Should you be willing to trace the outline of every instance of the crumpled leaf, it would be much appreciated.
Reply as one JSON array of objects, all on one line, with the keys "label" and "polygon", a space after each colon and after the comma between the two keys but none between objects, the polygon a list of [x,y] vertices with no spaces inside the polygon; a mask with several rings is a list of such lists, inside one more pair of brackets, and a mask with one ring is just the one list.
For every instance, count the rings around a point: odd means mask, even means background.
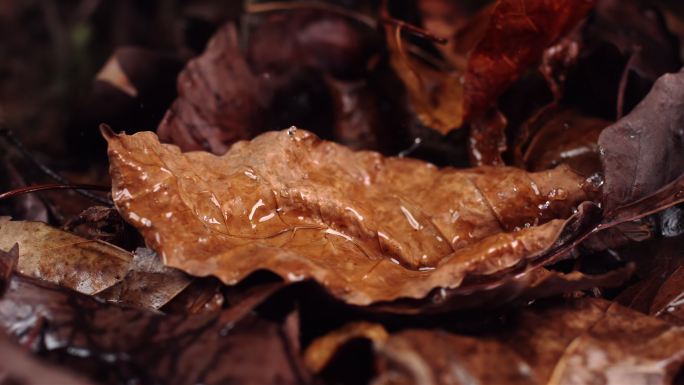
[{"label": "crumpled leaf", "polygon": [[306,131],[294,129],[263,134],[250,142],[240,142],[221,158],[204,152],[179,153],[178,147],[160,144],[152,132],[129,136],[103,132],[108,141],[114,200],[123,217],[141,231],[148,245],[159,252],[166,264],[197,276],[215,275],[228,284],[235,284],[256,269],[268,269],[290,282],[313,278],[347,303],[363,305],[400,298],[423,298],[436,287],[458,288],[467,276],[494,276],[538,258],[555,244],[564,228],[581,227],[596,217],[585,209],[583,220],[564,221],[574,207],[593,193],[592,187],[565,166],[533,175],[515,168],[482,168],[469,170],[439,169],[427,163],[403,158],[384,158],[373,152],[353,152],[337,144],[322,141]]},{"label": "crumpled leaf", "polygon": [[663,186],[684,174],[684,71],[676,74],[668,74],[659,78],[646,98],[628,115],[606,129],[601,133],[598,143],[601,150],[605,181],[604,190],[604,208],[610,210],[653,193]]},{"label": "crumpled leaf", "polygon": [[105,242],[85,239],[38,222],[11,221],[7,218],[0,218],[0,249],[9,249],[15,243],[19,245],[19,257],[17,267],[19,273],[36,278],[78,291],[84,294],[94,295],[107,300],[126,303],[153,309],[158,309],[180,293],[191,283],[192,279],[182,272],[163,266],[156,255],[149,250],[140,249],[133,254]]},{"label": "crumpled leaf", "polygon": [[401,28],[390,26],[385,27],[393,67],[406,86],[416,115],[426,125],[444,134],[461,126],[463,122],[479,117],[496,104],[497,99],[522,73],[541,59],[545,49],[573,28],[593,8],[595,1],[591,0],[574,1],[558,0],[499,0],[493,5],[482,10],[481,15],[473,17],[472,22],[459,32],[458,42],[455,47],[464,59],[458,60],[451,58],[451,63],[455,68],[450,71],[440,70],[409,56],[409,51],[400,36]]},{"label": "crumpled leaf", "polygon": [[167,316],[142,309],[122,307],[98,301],[90,297],[26,277],[16,276],[11,280],[11,288],[0,301],[0,327],[10,333],[13,338],[45,356],[58,362],[69,362],[91,377],[108,383],[185,384],[191,383],[222,384],[232,382],[244,384],[300,384],[279,325],[250,313],[256,306],[264,301],[272,291],[247,297],[245,306],[239,305],[211,314]]},{"label": "crumpled leaf", "polygon": [[380,332],[367,333],[363,330],[384,330],[380,325],[356,323],[317,339],[307,349],[307,355],[321,354],[330,356],[354,338],[366,338],[371,340],[376,358],[378,371],[373,384],[576,384],[670,384],[684,361],[684,329],[601,299],[584,298],[565,302],[541,303],[515,312],[504,318],[498,327],[476,336],[461,335],[439,330],[411,329],[401,331],[388,337]]}]

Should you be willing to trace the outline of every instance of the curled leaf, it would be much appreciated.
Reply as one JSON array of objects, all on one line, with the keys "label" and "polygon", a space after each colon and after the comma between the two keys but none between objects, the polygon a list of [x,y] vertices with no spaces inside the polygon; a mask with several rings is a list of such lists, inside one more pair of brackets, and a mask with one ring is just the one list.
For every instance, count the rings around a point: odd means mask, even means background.
[{"label": "curled leaf", "polygon": [[435,288],[458,288],[467,276],[495,276],[537,259],[555,245],[562,233],[595,217],[588,215],[582,220],[565,221],[577,204],[588,199],[592,192],[581,177],[564,167],[532,174],[513,168],[482,168],[469,170],[439,169],[430,164],[405,158],[385,158],[373,152],[355,152],[295,128],[286,131],[266,133],[249,142],[236,143],[223,157],[201,152],[181,153],[176,146],[161,145],[153,133],[140,133],[132,136],[104,133],[108,140],[114,200],[123,217],[140,230],[149,246],[156,250],[168,265],[198,276],[214,275],[233,285],[257,269],[271,270],[289,282],[312,278],[350,304],[363,305],[402,298],[423,298]]},{"label": "curled leaf", "polygon": [[684,71],[674,74],[667,74],[658,79],[650,92],[642,102],[629,114],[603,131],[600,136],[598,143],[601,149],[603,166],[605,175],[604,196],[604,205],[607,210],[611,210],[653,193],[684,174]]}]

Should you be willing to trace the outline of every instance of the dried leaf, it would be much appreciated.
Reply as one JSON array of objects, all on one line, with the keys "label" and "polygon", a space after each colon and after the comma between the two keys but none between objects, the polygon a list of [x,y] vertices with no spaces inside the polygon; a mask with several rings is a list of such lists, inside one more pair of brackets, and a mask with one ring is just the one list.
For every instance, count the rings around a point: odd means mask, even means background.
[{"label": "dried leaf", "polygon": [[17,269],[19,273],[46,281],[90,295],[96,295],[107,300],[126,303],[152,309],[158,309],[184,290],[193,280],[183,273],[163,266],[156,255],[148,250],[140,249],[133,255],[119,248],[104,242],[85,239],[38,222],[12,221],[0,218],[0,249],[9,249],[15,241],[19,246],[19,256]]},{"label": "dried leaf", "polygon": [[39,222],[11,221],[6,218],[0,220],[0,249],[9,249],[15,243],[19,244],[19,260],[16,270],[22,274],[38,278],[88,294],[95,294],[113,285],[121,280],[127,272],[132,259],[131,254],[119,248],[103,242],[87,240],[63,231],[58,230]]},{"label": "dried leaf", "polygon": [[363,330],[383,330],[381,325],[352,324],[315,340],[307,350],[307,355],[322,354],[330,357],[352,339],[363,338],[371,340],[376,357],[378,372],[373,384],[587,384],[617,385],[630,384],[670,384],[684,360],[684,329],[600,299],[585,298],[564,302],[542,303],[516,311],[504,318],[499,326],[476,336],[461,335],[439,330],[409,329],[387,336],[380,333],[364,333]]},{"label": "dried leaf", "polygon": [[255,72],[275,74],[310,68],[340,80],[360,80],[369,68],[369,60],[379,52],[379,37],[375,30],[367,24],[374,21],[352,11],[346,15],[315,9],[291,9],[286,11],[247,15],[251,25],[257,24],[249,34],[247,45],[247,57]]},{"label": "dried leaf", "polygon": [[295,384],[300,383],[287,355],[284,341],[277,324],[250,314],[251,310],[264,300],[253,302],[248,306],[238,306],[211,314],[167,316],[135,308],[125,308],[107,304],[65,289],[24,277],[14,277],[10,290],[0,301],[0,327],[10,332],[14,338],[35,351],[58,362],[69,362],[84,374],[109,383],[183,384],[194,383],[217,384],[233,383],[248,384]]},{"label": "dried leaf", "polygon": [[[379,346],[378,353],[381,373],[371,384],[376,385],[403,384],[448,385],[475,384],[501,384],[532,385],[539,384],[533,369],[513,350],[495,341],[451,334],[443,331],[415,330],[408,330],[393,335],[383,344]],[[491,366],[495,361],[496,367]]]},{"label": "dried leaf", "polygon": [[662,76],[655,84],[651,92],[631,113],[603,131],[599,138],[605,176],[604,195],[604,206],[608,211],[653,193],[684,174],[684,72]]},{"label": "dried leaf", "polygon": [[610,384],[670,384],[684,357],[684,330],[601,299],[584,299],[561,306],[536,307],[522,312],[515,320],[516,328],[497,337],[528,360],[529,364],[538,374],[543,383],[556,384],[582,384],[587,383]]},{"label": "dried leaf", "polygon": [[0,250],[0,299],[9,286],[9,283],[12,276],[16,267],[19,255],[18,252],[18,246],[16,243],[12,248],[5,252],[1,247]]},{"label": "dried leaf", "polygon": [[481,40],[470,54],[468,61],[468,70],[465,75],[465,110],[471,115],[476,115],[484,112],[495,103],[499,95],[515,81],[522,72],[536,63],[541,59],[545,49],[572,29],[595,6],[595,0],[574,1],[570,0],[499,0],[489,20],[488,27]]},{"label": "dried leaf", "polygon": [[459,32],[458,43],[455,47],[464,58],[459,61],[449,54],[454,70],[445,72],[409,56],[409,50],[401,38],[401,29],[396,27],[386,27],[386,34],[393,67],[406,86],[415,112],[422,123],[444,134],[461,126],[463,122],[480,117],[496,104],[498,97],[525,71],[541,59],[545,49],[572,29],[594,6],[595,0],[570,1],[564,0],[499,0],[496,4],[481,11],[481,16],[474,17],[471,23]]},{"label": "dried leaf", "polygon": [[225,152],[229,143],[251,137],[253,130],[263,129],[266,116],[267,108],[273,92],[270,86],[265,86],[265,81],[254,74],[239,49],[235,27],[229,24],[220,29],[209,43],[205,52],[197,58],[189,62],[178,78],[178,97],[166,114],[158,129],[158,133],[163,140],[175,143],[185,150],[207,150],[220,154]]},{"label": "dried leaf", "polygon": [[457,288],[468,275],[493,276],[535,259],[552,247],[565,227],[586,226],[582,220],[564,221],[576,204],[587,199],[585,181],[564,167],[531,175],[514,168],[483,168],[464,171],[440,169],[423,162],[402,158],[384,158],[375,152],[353,152],[333,143],[322,141],[306,131],[294,129],[267,133],[249,142],[238,143],[222,157],[200,152],[181,154],[176,146],[161,145],[153,133],[141,133],[131,136],[104,133],[109,143],[114,201],[124,217],[140,230],[149,246],[158,251],[167,265],[179,268],[195,276],[215,275],[228,284],[235,284],[256,269],[268,269],[290,282],[312,278],[349,303],[361,305],[401,298],[421,298],[437,287]]}]

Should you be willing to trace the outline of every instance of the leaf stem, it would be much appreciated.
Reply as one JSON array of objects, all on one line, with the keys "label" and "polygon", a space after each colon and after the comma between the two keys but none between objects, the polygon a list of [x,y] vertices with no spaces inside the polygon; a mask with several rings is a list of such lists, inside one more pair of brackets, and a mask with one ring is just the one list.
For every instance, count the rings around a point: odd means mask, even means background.
[{"label": "leaf stem", "polygon": [[[35,185],[23,187],[8,191],[0,194],[0,200],[2,200],[29,193],[51,190],[79,190],[83,191],[87,190],[104,191],[110,191],[111,187],[106,186],[82,184],[41,184],[39,185]],[[94,195],[92,195],[104,200],[105,198]],[[107,200],[108,204],[112,204],[112,201]]]}]

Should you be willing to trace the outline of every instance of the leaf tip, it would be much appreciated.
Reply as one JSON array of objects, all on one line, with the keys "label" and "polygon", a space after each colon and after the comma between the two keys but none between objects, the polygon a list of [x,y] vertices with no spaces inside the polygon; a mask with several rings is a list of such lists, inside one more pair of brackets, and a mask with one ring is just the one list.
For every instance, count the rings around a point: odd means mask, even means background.
[{"label": "leaf tip", "polygon": [[102,123],[104,124],[100,124],[99,129],[101,133],[105,140],[109,141],[117,136],[118,136],[111,128],[109,125]]}]

